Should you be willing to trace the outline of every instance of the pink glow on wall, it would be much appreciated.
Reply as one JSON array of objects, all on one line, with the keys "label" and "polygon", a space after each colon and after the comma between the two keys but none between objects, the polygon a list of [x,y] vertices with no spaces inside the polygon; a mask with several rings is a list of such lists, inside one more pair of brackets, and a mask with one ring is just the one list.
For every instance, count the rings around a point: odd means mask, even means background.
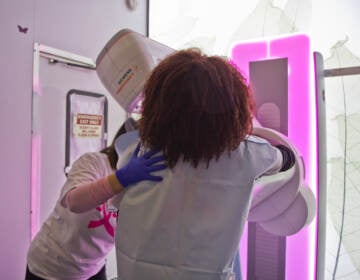
[{"label": "pink glow on wall", "polygon": [[32,128],[31,151],[31,169],[30,204],[31,211],[30,220],[30,235],[31,241],[39,230],[40,222],[40,191],[41,183],[40,185],[41,167],[41,135],[38,134],[38,100],[41,95],[41,88],[39,76],[39,49],[37,43],[34,46],[34,53],[33,76],[33,81],[32,110]]},{"label": "pink glow on wall", "polygon": [[31,240],[33,239],[37,232],[39,228],[40,220],[39,222],[40,204],[40,175],[41,165],[40,167],[41,159],[40,161],[41,153],[41,135],[36,135],[32,137],[31,161],[31,222],[30,220],[31,226],[30,230],[31,236]]},{"label": "pink glow on wall", "polygon": [[[231,59],[245,76],[249,81],[249,62],[254,61],[278,58],[288,58],[288,136],[293,142],[303,157],[306,172],[305,182],[311,188],[317,199],[318,192],[317,187],[318,166],[317,165],[317,133],[316,106],[314,80],[314,74],[309,70],[314,68],[310,45],[309,37],[302,34],[253,42],[246,42],[237,44],[232,48]],[[296,280],[311,279],[315,279],[316,253],[317,216],[314,221],[306,228],[294,235],[287,237],[286,244],[286,279]],[[246,226],[240,245],[241,264],[244,278],[246,280],[247,270],[247,240],[248,234]]]}]

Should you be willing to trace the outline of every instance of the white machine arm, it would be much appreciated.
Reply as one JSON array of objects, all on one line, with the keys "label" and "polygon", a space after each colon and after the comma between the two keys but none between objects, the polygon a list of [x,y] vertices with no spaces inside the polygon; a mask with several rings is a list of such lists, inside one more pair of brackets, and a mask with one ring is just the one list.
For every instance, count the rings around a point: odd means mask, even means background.
[{"label": "white machine arm", "polygon": [[273,175],[263,176],[257,180],[254,189],[253,197],[249,213],[248,221],[257,222],[266,230],[272,234],[284,236],[291,235],[296,233],[311,222],[315,216],[316,202],[314,195],[310,189],[304,185],[304,165],[301,157],[295,147],[287,137],[276,131],[271,129],[258,126],[254,126],[253,134],[263,138],[267,140],[271,143],[275,143],[284,145],[291,149],[295,155],[295,163],[291,169]]}]

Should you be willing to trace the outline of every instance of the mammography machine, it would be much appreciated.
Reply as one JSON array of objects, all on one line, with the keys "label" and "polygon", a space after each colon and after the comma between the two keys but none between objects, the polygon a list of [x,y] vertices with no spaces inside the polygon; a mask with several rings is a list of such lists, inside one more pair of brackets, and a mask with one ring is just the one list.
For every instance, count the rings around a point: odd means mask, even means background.
[{"label": "mammography machine", "polygon": [[[314,123],[316,99],[313,95],[310,69],[311,63],[309,37],[300,35],[270,40],[248,42],[236,44],[231,51],[230,60],[237,65],[252,85],[257,106],[256,117],[253,133],[270,141],[283,144],[292,149],[296,155],[296,163],[292,168],[281,174],[261,178],[256,183],[247,225],[239,248],[243,279],[291,280],[316,279],[317,269],[316,257],[317,243],[317,227],[318,215],[316,211],[319,185],[317,147],[317,127]],[[130,114],[138,110],[141,105],[142,88],[150,72],[161,60],[174,51],[169,47],[126,28],[114,35],[99,54],[96,63],[96,71],[102,83],[124,110]]]}]

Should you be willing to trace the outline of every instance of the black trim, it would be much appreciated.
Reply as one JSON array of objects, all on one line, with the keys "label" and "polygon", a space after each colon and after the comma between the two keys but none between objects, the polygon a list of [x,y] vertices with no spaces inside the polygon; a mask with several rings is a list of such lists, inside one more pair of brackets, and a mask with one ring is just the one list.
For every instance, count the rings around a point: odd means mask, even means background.
[{"label": "black trim", "polygon": [[146,28],[145,26],[146,32],[146,36],[149,37],[149,22],[150,18],[148,17],[150,17],[149,12],[150,14],[150,0],[147,0],[146,3]]},{"label": "black trim", "polygon": [[287,146],[283,145],[279,144],[281,145],[276,145],[276,146],[281,153],[283,158],[282,166],[280,170],[280,172],[285,171],[289,169],[293,166],[294,166],[296,160],[294,152],[289,148]]}]

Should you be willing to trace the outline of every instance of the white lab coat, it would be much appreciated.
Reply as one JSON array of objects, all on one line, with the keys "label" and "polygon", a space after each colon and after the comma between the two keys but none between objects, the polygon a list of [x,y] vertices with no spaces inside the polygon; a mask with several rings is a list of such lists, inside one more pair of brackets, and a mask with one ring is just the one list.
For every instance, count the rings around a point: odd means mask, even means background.
[{"label": "white lab coat", "polygon": [[[197,168],[193,168],[190,163],[179,161],[174,168],[156,172],[163,177],[163,182],[155,182],[143,181],[134,186],[129,188],[123,196],[113,200],[113,204],[119,209],[118,224],[116,231],[116,251],[119,280],[213,280],[228,279],[232,273],[232,262],[238,246],[249,211],[254,180],[269,170],[278,169],[281,162],[281,153],[262,138],[250,136],[247,140],[242,142],[238,148],[229,155],[225,152],[218,161],[212,160],[207,169],[205,164],[200,164]],[[121,153],[118,166],[124,165],[129,159],[137,143],[133,143]]]}]

